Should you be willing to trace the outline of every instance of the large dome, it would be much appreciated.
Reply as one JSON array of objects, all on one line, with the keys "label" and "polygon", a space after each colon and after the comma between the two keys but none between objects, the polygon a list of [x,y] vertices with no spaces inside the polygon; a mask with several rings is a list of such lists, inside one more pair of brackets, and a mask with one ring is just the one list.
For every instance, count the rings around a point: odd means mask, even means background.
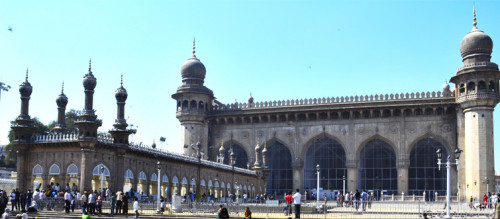
[{"label": "large dome", "polygon": [[182,79],[184,80],[188,80],[192,79],[197,80],[204,80],[206,73],[206,69],[203,63],[198,59],[194,56],[189,59],[183,64],[181,69]]},{"label": "large dome", "polygon": [[471,32],[468,33],[463,39],[460,46],[461,55],[463,59],[465,59],[472,55],[476,54],[477,55],[485,55],[490,56],[492,52],[493,44],[493,42],[491,38],[486,34],[482,31],[480,30],[476,27],[474,27]]}]

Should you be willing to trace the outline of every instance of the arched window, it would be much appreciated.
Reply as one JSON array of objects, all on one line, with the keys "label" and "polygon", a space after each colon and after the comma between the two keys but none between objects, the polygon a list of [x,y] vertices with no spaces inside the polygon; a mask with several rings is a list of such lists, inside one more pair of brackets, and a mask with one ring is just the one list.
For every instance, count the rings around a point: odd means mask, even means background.
[{"label": "arched window", "polygon": [[464,84],[460,84],[459,89],[459,93],[462,93],[460,94],[465,93],[465,85]]},{"label": "arched window", "polygon": [[327,137],[323,137],[314,141],[309,147],[306,152],[305,158],[304,175],[304,187],[307,189],[317,188],[316,164],[320,164],[320,187],[326,190],[343,190],[343,176],[347,176],[346,167],[346,155],[344,150],[340,143]]},{"label": "arched window", "polygon": [[60,168],[57,164],[53,164],[49,169],[49,175],[60,175]]},{"label": "arched window", "polygon": [[173,185],[174,184],[178,183],[178,179],[177,176],[174,176],[172,180]]},{"label": "arched window", "polygon": [[151,176],[151,181],[157,182],[158,180],[158,175],[155,173],[154,172]]},{"label": "arched window", "polygon": [[201,101],[199,101],[198,107],[200,111],[203,111],[204,109],[204,103]]},{"label": "arched window", "polygon": [[101,163],[101,164],[96,165],[93,169],[93,175],[96,176],[101,176],[101,167],[103,167],[103,173],[102,171],[103,176],[107,176],[108,177],[110,176],[110,172],[107,166]]},{"label": "arched window", "polygon": [[134,178],[134,176],[133,172],[129,169],[127,169],[125,173],[125,178],[132,179]]},{"label": "arched window", "polygon": [[168,177],[165,173],[162,178],[162,182],[166,183],[170,182],[169,181]]},{"label": "arched window", "polygon": [[147,180],[146,174],[142,171],[139,173],[138,179],[141,180]]},{"label": "arched window", "polygon": [[422,195],[425,190],[427,194],[427,199],[434,196],[435,191],[440,195],[445,195],[446,189],[446,169],[439,171],[437,163],[437,157],[436,152],[439,148],[443,153],[443,157],[446,158],[449,154],[446,148],[439,142],[431,138],[426,138],[417,142],[410,153],[410,163],[408,181],[409,179],[409,190],[408,188],[409,195]]},{"label": "arched window", "polygon": [[234,152],[235,160],[235,167],[237,167],[247,169],[248,159],[248,157],[246,152],[242,147],[237,144],[232,144],[230,148],[225,150],[224,164],[230,165],[230,155],[231,147]]},{"label": "arched window", "polygon": [[35,165],[32,171],[32,175],[36,175],[39,176],[43,175],[43,169],[41,165],[37,164],[38,165]]},{"label": "arched window", "polygon": [[68,166],[67,171],[67,175],[78,175],[78,167],[74,164],[72,164]]},{"label": "arched window", "polygon": [[183,178],[181,182],[182,185],[187,185],[188,183],[187,179],[184,177]]},{"label": "arched window", "polygon": [[190,109],[192,110],[197,109],[197,104],[195,100],[192,100],[190,105]]},{"label": "arched window", "polygon": [[380,190],[387,190],[388,194],[397,194],[397,179],[396,156],[392,147],[387,143],[379,139],[374,139],[366,144],[360,152],[359,161],[360,162],[358,176],[358,189],[374,190],[376,199],[380,193]]},{"label": "arched window", "polygon": [[186,100],[184,100],[182,104],[182,110],[187,110],[188,108],[188,101]]},{"label": "arched window", "polygon": [[267,191],[271,194],[276,194],[280,195],[286,192],[293,192],[293,176],[291,152],[287,147],[276,141],[274,141],[267,145],[267,164],[268,168]]},{"label": "arched window", "polygon": [[467,85],[467,93],[475,93],[476,89],[475,84],[474,82],[469,82]]},{"label": "arched window", "polygon": [[488,87],[490,92],[495,92],[495,84],[492,80],[491,82],[490,80],[489,85]]},{"label": "arched window", "polygon": [[478,84],[478,92],[485,92],[487,91],[486,87],[486,83],[483,81],[479,81]]}]

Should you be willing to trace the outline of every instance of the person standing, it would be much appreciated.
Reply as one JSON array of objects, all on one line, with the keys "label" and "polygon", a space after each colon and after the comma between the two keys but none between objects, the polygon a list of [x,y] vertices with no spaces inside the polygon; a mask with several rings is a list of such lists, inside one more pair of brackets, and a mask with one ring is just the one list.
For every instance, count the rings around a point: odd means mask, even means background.
[{"label": "person standing", "polygon": [[366,207],[368,199],[368,194],[364,189],[361,195],[362,201],[362,211],[366,211]]},{"label": "person standing", "polygon": [[135,217],[136,219],[139,218],[139,214],[140,206],[137,198],[136,197],[133,204],[133,208],[135,213]]},{"label": "person standing", "polygon": [[98,216],[101,216],[102,212],[102,202],[104,198],[103,199],[104,195],[102,194],[97,194],[96,204],[97,212]]},{"label": "person standing", "polygon": [[28,191],[26,195],[27,195],[27,201],[26,205],[29,206],[31,203],[33,197],[33,193],[30,188],[29,190],[28,188]]},{"label": "person standing", "polygon": [[116,196],[113,194],[110,199],[110,204],[111,208],[110,211],[112,217],[114,214],[114,210],[117,200]]},{"label": "person standing", "polygon": [[[12,211],[14,211],[14,208],[17,208],[16,201],[16,195],[15,190],[12,190],[11,194],[10,195],[10,199],[12,207]],[[18,208],[17,210],[19,210]]]},{"label": "person standing", "polygon": [[121,191],[118,191],[116,194],[117,198],[116,205],[116,214],[118,214],[122,213],[122,207],[123,199],[123,195]]},{"label": "person standing", "polygon": [[300,218],[300,211],[301,199],[301,195],[298,188],[297,187],[296,192],[292,197],[294,199],[295,209],[295,218]]},{"label": "person standing", "polygon": [[88,201],[89,215],[94,215],[95,213],[96,201],[97,197],[96,199],[96,194],[92,192],[92,189],[89,193]]},{"label": "person standing", "polygon": [[285,198],[287,204],[286,215],[291,215],[292,213],[292,206],[293,198],[291,194],[291,191],[289,194],[288,192]]},{"label": "person standing", "polygon": [[128,198],[125,194],[122,198],[123,204],[123,215],[124,213],[127,217],[128,213]]},{"label": "person standing", "polygon": [[65,213],[69,214],[70,212],[71,195],[69,192],[69,189],[68,191],[67,189],[64,195],[65,207]]},{"label": "person standing", "polygon": [[84,191],[81,197],[81,201],[82,213],[84,215],[86,214],[87,206],[87,199],[88,201],[87,195],[87,191]]},{"label": "person standing", "polygon": [[361,194],[360,194],[359,190],[356,190],[356,193],[354,195],[355,199],[354,199],[356,207],[356,210],[360,209],[359,208],[361,198]]}]

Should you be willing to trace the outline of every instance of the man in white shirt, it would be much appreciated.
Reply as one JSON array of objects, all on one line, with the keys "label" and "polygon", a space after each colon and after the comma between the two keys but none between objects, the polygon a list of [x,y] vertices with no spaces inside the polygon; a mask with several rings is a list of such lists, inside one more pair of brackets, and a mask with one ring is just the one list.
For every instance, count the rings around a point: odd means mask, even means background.
[{"label": "man in white shirt", "polygon": [[295,208],[295,218],[300,218],[300,211],[301,199],[301,195],[298,188],[296,189],[296,193],[292,196],[294,200]]},{"label": "man in white shirt", "polygon": [[68,189],[67,191],[66,189],[66,191],[64,195],[65,207],[65,211],[68,215],[70,212],[70,206],[71,196]]}]

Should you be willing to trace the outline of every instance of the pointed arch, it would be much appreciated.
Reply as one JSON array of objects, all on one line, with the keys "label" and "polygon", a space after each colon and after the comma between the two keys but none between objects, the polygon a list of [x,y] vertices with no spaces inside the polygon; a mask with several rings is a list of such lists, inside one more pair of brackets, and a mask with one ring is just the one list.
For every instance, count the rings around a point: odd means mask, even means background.
[{"label": "pointed arch", "polygon": [[337,141],[327,136],[321,136],[310,143],[304,157],[304,187],[309,188],[316,188],[317,186],[316,167],[319,163],[321,172],[320,187],[331,190],[342,188],[343,184],[343,176],[346,176],[347,171],[346,166],[346,153],[343,146]]},{"label": "pointed arch", "polygon": [[384,141],[379,138],[375,138],[367,142],[363,145],[359,155],[358,178],[358,189],[363,189],[374,190],[377,194],[381,190],[387,190],[388,194],[397,194],[397,180],[396,153],[393,147],[388,142]]},{"label": "pointed arch", "polygon": [[266,142],[267,154],[267,160],[266,164],[269,171],[267,179],[267,191],[271,194],[275,194],[280,195],[293,190],[293,180],[292,157],[291,152],[288,147],[283,144],[277,140],[269,141],[269,143]]},{"label": "pointed arch", "polygon": [[168,175],[164,174],[162,178],[162,182],[164,183],[168,183],[169,181]]},{"label": "pointed arch", "polygon": [[181,183],[183,185],[188,185],[188,182],[186,177],[183,177]]},{"label": "pointed arch", "polygon": [[130,179],[134,179],[134,175],[131,169],[127,169],[125,173],[125,178]]},{"label": "pointed arch", "polygon": [[147,180],[147,177],[144,171],[141,171],[138,176],[138,179],[141,180]]},{"label": "pointed arch", "polygon": [[94,176],[101,176],[101,167],[103,167],[103,176],[109,177],[110,175],[110,171],[107,166],[102,163],[99,164],[94,167],[92,172]]},{"label": "pointed arch", "polygon": [[209,178],[208,183],[208,187],[213,187],[212,179],[211,181]]},{"label": "pointed arch", "polygon": [[55,164],[52,164],[49,169],[49,175],[61,175],[61,173],[59,165]]},{"label": "pointed arch", "polygon": [[41,165],[40,164],[36,164],[33,169],[32,171],[32,175],[36,175],[39,176],[43,175],[43,169]]},{"label": "pointed arch", "polygon": [[172,183],[174,184],[179,183],[177,175],[176,177],[175,175],[172,179]]},{"label": "pointed arch", "polygon": [[407,150],[405,154],[408,156],[410,156],[411,150],[412,152],[417,143],[424,139],[428,138],[433,139],[441,143],[446,149],[448,153],[449,153],[454,150],[446,140],[441,136],[437,135],[434,133],[429,132],[412,140],[411,141],[411,142],[407,148]]},{"label": "pointed arch", "polygon": [[276,136],[262,143],[269,145],[270,145],[276,142],[284,146],[290,151],[291,155],[291,157],[295,157],[295,155],[294,151],[292,147],[285,143],[285,141],[281,139]]},{"label": "pointed arch", "polygon": [[320,139],[325,137],[333,140],[334,141],[338,142],[344,151],[347,151],[344,145],[346,145],[340,139],[326,132],[323,132],[319,134],[312,137],[307,140],[303,147],[301,147],[300,152],[298,155],[304,157],[306,153],[306,152],[312,144],[314,142]]},{"label": "pointed arch", "polygon": [[376,134],[367,138],[361,142],[357,148],[355,155],[356,160],[359,160],[359,155],[361,151],[367,144],[367,143],[376,139],[378,139],[385,142],[394,150],[396,154],[399,154],[399,150],[398,149],[392,141],[388,138],[382,136],[378,134]]},{"label": "pointed arch", "polygon": [[206,183],[204,179],[202,179],[200,183],[200,186],[206,186]]},{"label": "pointed arch", "polygon": [[78,175],[79,173],[79,172],[78,168],[76,164],[73,163],[69,165],[66,172],[67,175]]},{"label": "pointed arch", "polygon": [[154,172],[151,176],[151,181],[157,182],[158,180],[158,175],[155,173]]},{"label": "pointed arch", "polygon": [[226,188],[226,186],[224,182],[221,182],[221,188]]},{"label": "pointed arch", "polygon": [[242,169],[247,169],[247,165],[249,161],[249,157],[246,149],[239,144],[235,143],[236,141],[232,140],[234,141],[228,143],[228,147],[225,151],[225,153],[224,164],[229,165],[230,161],[230,153],[231,147],[234,151],[235,157],[236,158],[235,163],[235,167],[244,168]]}]

